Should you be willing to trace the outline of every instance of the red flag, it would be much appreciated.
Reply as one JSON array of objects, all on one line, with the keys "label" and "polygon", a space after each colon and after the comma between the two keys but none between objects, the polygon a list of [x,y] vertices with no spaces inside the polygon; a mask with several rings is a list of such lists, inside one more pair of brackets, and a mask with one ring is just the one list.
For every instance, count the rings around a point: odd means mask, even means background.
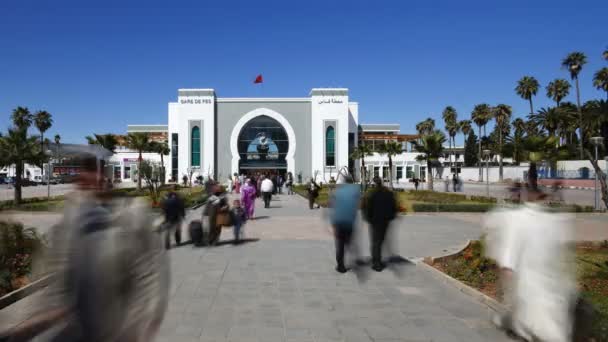
[{"label": "red flag", "polygon": [[261,74],[260,74],[255,78],[254,83],[255,84],[263,83],[263,78]]}]

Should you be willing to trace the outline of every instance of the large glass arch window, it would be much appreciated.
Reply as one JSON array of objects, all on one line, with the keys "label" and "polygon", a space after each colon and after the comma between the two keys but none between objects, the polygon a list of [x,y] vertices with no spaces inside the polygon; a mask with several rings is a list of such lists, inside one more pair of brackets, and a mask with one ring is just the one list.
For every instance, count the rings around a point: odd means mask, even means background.
[{"label": "large glass arch window", "polygon": [[240,158],[239,164],[241,169],[285,169],[287,164],[285,159],[289,148],[289,143],[287,134],[283,126],[276,120],[266,115],[262,115],[254,118],[248,122],[242,129],[238,138],[238,150]]},{"label": "large glass arch window", "polygon": [[325,166],[335,166],[335,130],[333,126],[328,126],[326,130],[325,139]]},{"label": "large glass arch window", "polygon": [[200,167],[201,164],[200,159],[201,144],[200,129],[198,126],[193,126],[191,132],[191,166],[196,166]]}]

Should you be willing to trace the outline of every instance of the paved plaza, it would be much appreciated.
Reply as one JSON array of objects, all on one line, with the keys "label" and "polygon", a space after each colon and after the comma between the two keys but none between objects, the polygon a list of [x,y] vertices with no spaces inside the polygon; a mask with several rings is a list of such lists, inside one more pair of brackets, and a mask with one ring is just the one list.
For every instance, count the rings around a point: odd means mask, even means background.
[{"label": "paved plaza", "polygon": [[[508,341],[506,337],[492,326],[489,320],[491,313],[486,307],[412,263],[404,267],[399,277],[388,269],[381,273],[370,272],[367,282],[360,283],[352,272],[343,275],[335,272],[333,240],[324,209],[309,210],[304,199],[297,195],[281,195],[274,198],[270,209],[264,209],[259,201],[256,210],[257,220],[249,222],[245,229],[246,238],[252,241],[239,245],[231,245],[232,231],[226,228],[222,234],[222,245],[210,248],[196,248],[189,244],[171,249],[172,279],[170,306],[156,341],[271,341],[310,342],[333,341],[373,342],[422,341]],[[480,215],[454,213],[400,216],[395,224],[400,255],[410,259],[447,254],[459,249],[470,239],[479,237],[482,232]],[[45,295],[42,291],[0,311],[0,330],[24,320],[34,310],[37,296]],[[606,223],[604,216],[588,215],[577,217],[577,230],[596,239],[604,238],[601,227]],[[367,227],[362,225],[360,240],[364,253],[368,255]],[[188,212],[187,221],[201,216],[201,209]]]}]

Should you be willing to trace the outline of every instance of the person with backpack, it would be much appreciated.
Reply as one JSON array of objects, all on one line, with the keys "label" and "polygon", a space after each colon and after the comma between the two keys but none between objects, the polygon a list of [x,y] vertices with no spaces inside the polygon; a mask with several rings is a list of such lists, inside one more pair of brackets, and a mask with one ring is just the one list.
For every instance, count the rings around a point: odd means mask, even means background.
[{"label": "person with backpack", "polygon": [[180,246],[181,240],[181,228],[183,219],[185,216],[185,207],[184,202],[177,192],[177,187],[175,184],[173,188],[167,195],[162,204],[162,208],[165,216],[165,247],[169,250],[171,246],[170,237],[172,231],[174,233],[176,245]]},{"label": "person with backpack", "polygon": [[313,209],[316,198],[319,196],[319,192],[321,188],[315,181],[312,177],[310,179],[307,185],[307,194],[309,205],[309,209]]},{"label": "person with backpack", "polygon": [[368,196],[365,202],[364,213],[364,218],[370,223],[371,237],[372,268],[376,271],[380,272],[386,267],[382,260],[382,247],[391,221],[395,219],[398,212],[398,203],[392,191],[385,187],[382,181],[378,176],[373,179],[375,186]]}]

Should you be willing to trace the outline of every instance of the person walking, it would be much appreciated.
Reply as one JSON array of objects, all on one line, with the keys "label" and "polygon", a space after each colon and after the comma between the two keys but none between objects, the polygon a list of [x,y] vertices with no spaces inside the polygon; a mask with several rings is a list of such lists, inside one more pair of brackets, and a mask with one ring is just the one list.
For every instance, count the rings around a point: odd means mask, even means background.
[{"label": "person walking", "polygon": [[233,190],[233,180],[231,176],[229,176],[227,180],[227,189],[226,189],[228,193],[232,194]]},{"label": "person walking", "polygon": [[229,205],[226,194],[218,184],[213,186],[212,194],[207,201],[207,208],[206,208],[209,219],[209,245],[215,245],[219,241],[221,233],[222,226],[227,224],[226,218],[230,216],[229,209]]},{"label": "person walking", "polygon": [[331,209],[330,220],[334,230],[335,243],[336,249],[336,271],[344,274],[347,270],[344,260],[345,249],[348,248],[354,256],[354,260],[358,260],[355,246],[352,242],[358,208],[359,210],[361,194],[359,186],[353,184],[353,179],[349,176],[344,176],[341,184],[338,185],[331,198],[329,204]]},{"label": "person walking", "polygon": [[420,181],[418,178],[414,178],[413,180],[416,192],[418,190]]},{"label": "person walking", "polygon": [[174,233],[176,245],[179,246],[181,243],[181,227],[183,219],[185,216],[185,207],[184,202],[177,192],[177,187],[175,184],[172,190],[167,195],[162,204],[162,208],[165,216],[165,249],[171,249],[171,233]]},{"label": "person walking", "polygon": [[293,195],[293,176],[291,172],[288,172],[287,174],[286,181],[285,185],[287,189],[287,194],[289,195]]},{"label": "person walking", "polygon": [[270,203],[273,192],[275,187],[273,183],[269,178],[263,177],[260,187],[262,194],[265,206],[265,208],[270,208]]},{"label": "person walking", "polygon": [[384,269],[385,265],[382,261],[382,257],[381,252],[390,223],[396,217],[398,210],[398,204],[393,193],[383,185],[382,181],[378,176],[373,179],[375,186],[365,202],[364,211],[364,216],[371,226],[371,240],[372,268],[376,271],[380,272]]},{"label": "person walking", "polygon": [[244,206],[245,211],[247,219],[252,220],[254,219],[255,202],[256,196],[256,188],[252,184],[251,179],[246,179],[245,184],[241,190],[241,202]]},{"label": "person walking", "polygon": [[236,194],[240,194],[240,190],[242,183],[242,182],[240,178],[237,173],[234,173],[233,177],[234,179],[234,189]]},{"label": "person walking", "polygon": [[313,210],[316,198],[319,196],[319,191],[321,187],[317,184],[313,178],[310,178],[310,179],[307,185],[307,190],[309,205],[309,209]]},{"label": "person walking", "polygon": [[234,200],[233,205],[230,211],[231,216],[233,225],[234,239],[237,244],[239,243],[242,235],[242,226],[246,223],[247,217],[245,210],[241,206],[241,202],[238,200]]},{"label": "person walking", "polygon": [[277,178],[277,192],[280,194],[282,194],[282,189],[284,184],[284,180],[283,176],[279,174]]}]

